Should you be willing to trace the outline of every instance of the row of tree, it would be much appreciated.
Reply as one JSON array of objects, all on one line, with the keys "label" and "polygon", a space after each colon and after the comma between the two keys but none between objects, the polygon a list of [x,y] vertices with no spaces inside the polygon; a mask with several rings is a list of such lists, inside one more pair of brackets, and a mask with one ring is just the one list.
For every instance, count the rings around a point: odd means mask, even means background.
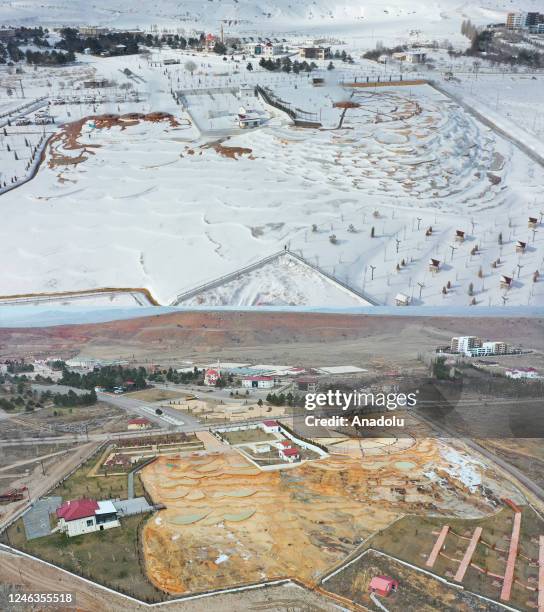
[{"label": "row of tree", "polygon": [[297,60],[292,61],[288,56],[282,58],[278,58],[274,60],[270,59],[261,58],[259,65],[265,69],[271,71],[282,71],[288,73],[292,72],[296,74],[300,72],[310,72],[317,68],[317,65],[313,62],[309,63],[305,61],[300,62]]},{"label": "row of tree", "polygon": [[94,389],[94,387],[102,387],[107,390],[111,390],[115,387],[127,386],[127,381],[130,381],[130,387],[137,390],[147,388],[146,378],[147,374],[145,368],[141,367],[137,368],[133,368],[120,366],[105,366],[84,374],[71,371],[66,368],[63,369],[62,377],[59,383],[65,385],[83,389]]}]

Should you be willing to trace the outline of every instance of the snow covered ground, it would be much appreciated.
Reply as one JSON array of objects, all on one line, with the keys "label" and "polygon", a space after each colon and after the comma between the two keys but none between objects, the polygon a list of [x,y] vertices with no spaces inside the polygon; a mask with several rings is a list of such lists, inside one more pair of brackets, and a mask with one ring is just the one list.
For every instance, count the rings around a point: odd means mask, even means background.
[{"label": "snow covered ground", "polygon": [[[180,293],[281,250],[285,245],[343,282],[385,304],[394,304],[398,291],[409,295],[414,305],[467,306],[473,298],[478,306],[544,304],[544,283],[533,283],[534,271],[543,269],[544,233],[539,222],[534,233],[528,226],[529,215],[540,220],[543,169],[490,129],[481,125],[452,101],[427,85],[343,89],[337,81],[353,79],[332,70],[324,87],[313,87],[306,75],[269,74],[214,57],[202,58],[192,78],[183,67],[187,53],[178,67],[154,67],[138,56],[111,58],[82,57],[80,67],[38,70],[24,80],[28,95],[81,96],[80,81],[94,75],[116,81],[105,103],[72,103],[50,107],[59,122],[98,114],[161,111],[173,114],[176,122],[139,120],[99,128],[92,118],[83,123],[75,148],[65,139],[55,140],[36,179],[0,198],[5,223],[0,230],[0,255],[5,263],[0,283],[0,295],[113,287],[147,287],[162,304],[169,304]],[[170,89],[232,87],[248,82],[265,84],[292,107],[316,113],[324,129],[297,129],[278,113],[260,130],[228,130],[239,100],[232,94],[192,96],[203,117],[228,117],[222,140],[201,134],[170,93]],[[283,270],[277,270],[259,286],[256,282],[207,295],[205,303],[234,305],[295,303],[316,306],[346,306],[344,299]],[[347,110],[342,130],[336,129],[342,110],[332,104],[348,100],[360,106]],[[500,274],[514,278],[509,292],[500,288]],[[429,270],[430,257],[441,261],[437,274]],[[516,253],[517,240],[527,242],[524,254]],[[465,242],[455,242],[455,230],[465,231]],[[139,99],[117,100],[132,91]],[[351,69],[364,73],[366,63]]]},{"label": "snow covered ground", "polygon": [[365,305],[370,305],[366,300],[340,286],[310,267],[286,254],[280,256],[274,260],[217,287],[203,290],[196,295],[175,303],[184,306],[221,306],[235,304],[241,306],[301,306],[317,304],[333,304],[339,307],[351,307]]}]

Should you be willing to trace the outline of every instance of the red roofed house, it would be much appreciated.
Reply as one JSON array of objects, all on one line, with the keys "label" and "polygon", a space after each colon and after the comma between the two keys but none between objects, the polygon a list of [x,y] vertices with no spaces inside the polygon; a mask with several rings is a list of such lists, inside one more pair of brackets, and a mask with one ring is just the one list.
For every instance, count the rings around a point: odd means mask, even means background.
[{"label": "red roofed house", "polygon": [[213,51],[216,43],[218,42],[218,38],[214,35],[212,33],[208,33],[205,37],[204,44],[207,51]]},{"label": "red roofed house", "polygon": [[279,423],[275,420],[264,420],[261,424],[261,428],[264,432],[269,433],[279,433],[280,429],[280,427]]},{"label": "red roofed house", "polygon": [[117,510],[111,501],[96,501],[92,499],[83,498],[76,500],[66,501],[55,511],[58,519],[58,530],[66,533],[70,537],[114,527],[121,526],[117,516]]},{"label": "red roofed house", "polygon": [[388,596],[392,592],[397,591],[398,587],[398,581],[390,577],[386,576],[374,576],[371,580],[369,590],[372,593],[376,593],[382,596]]},{"label": "red roofed house", "polygon": [[279,454],[280,458],[290,463],[300,460],[300,455],[298,449],[289,447],[290,448],[284,448],[279,450]]},{"label": "red roofed house", "polygon": [[274,384],[274,378],[271,376],[247,376],[242,379],[242,387],[247,388],[273,388]]},{"label": "red roofed house", "polygon": [[144,429],[148,429],[152,427],[152,423],[148,419],[143,417],[129,419],[127,429],[129,430],[139,429],[138,430]]},{"label": "red roofed house", "polygon": [[204,384],[208,386],[216,386],[217,382],[221,376],[221,373],[219,369],[209,368],[205,370]]}]

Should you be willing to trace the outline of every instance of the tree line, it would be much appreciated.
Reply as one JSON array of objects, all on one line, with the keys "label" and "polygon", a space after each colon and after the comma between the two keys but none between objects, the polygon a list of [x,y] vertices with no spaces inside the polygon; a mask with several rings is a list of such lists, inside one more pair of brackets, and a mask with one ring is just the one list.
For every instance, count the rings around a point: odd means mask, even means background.
[{"label": "tree line", "polygon": [[270,59],[261,58],[259,65],[263,68],[269,71],[282,71],[288,73],[292,72],[296,74],[300,72],[310,72],[317,68],[317,65],[313,62],[309,63],[305,61],[300,62],[297,60],[292,61],[288,56],[282,58],[278,58],[274,60]]},{"label": "tree line", "polygon": [[62,374],[59,384],[70,386],[83,389],[94,389],[94,387],[102,387],[107,390],[111,390],[115,387],[126,386],[128,380],[131,382],[131,387],[137,390],[147,388],[146,378],[147,374],[144,367],[134,368],[119,366],[105,366],[90,372],[82,374],[78,372],[71,371],[66,368],[63,369]]}]

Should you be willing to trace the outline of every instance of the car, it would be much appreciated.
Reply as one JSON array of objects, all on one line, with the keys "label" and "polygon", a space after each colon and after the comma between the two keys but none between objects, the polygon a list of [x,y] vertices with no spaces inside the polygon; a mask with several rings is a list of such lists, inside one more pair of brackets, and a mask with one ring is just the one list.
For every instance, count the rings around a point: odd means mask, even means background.
[{"label": "car", "polygon": [[31,124],[31,122],[28,118],[24,117],[19,119],[18,119],[15,124],[18,126],[26,126]]}]

